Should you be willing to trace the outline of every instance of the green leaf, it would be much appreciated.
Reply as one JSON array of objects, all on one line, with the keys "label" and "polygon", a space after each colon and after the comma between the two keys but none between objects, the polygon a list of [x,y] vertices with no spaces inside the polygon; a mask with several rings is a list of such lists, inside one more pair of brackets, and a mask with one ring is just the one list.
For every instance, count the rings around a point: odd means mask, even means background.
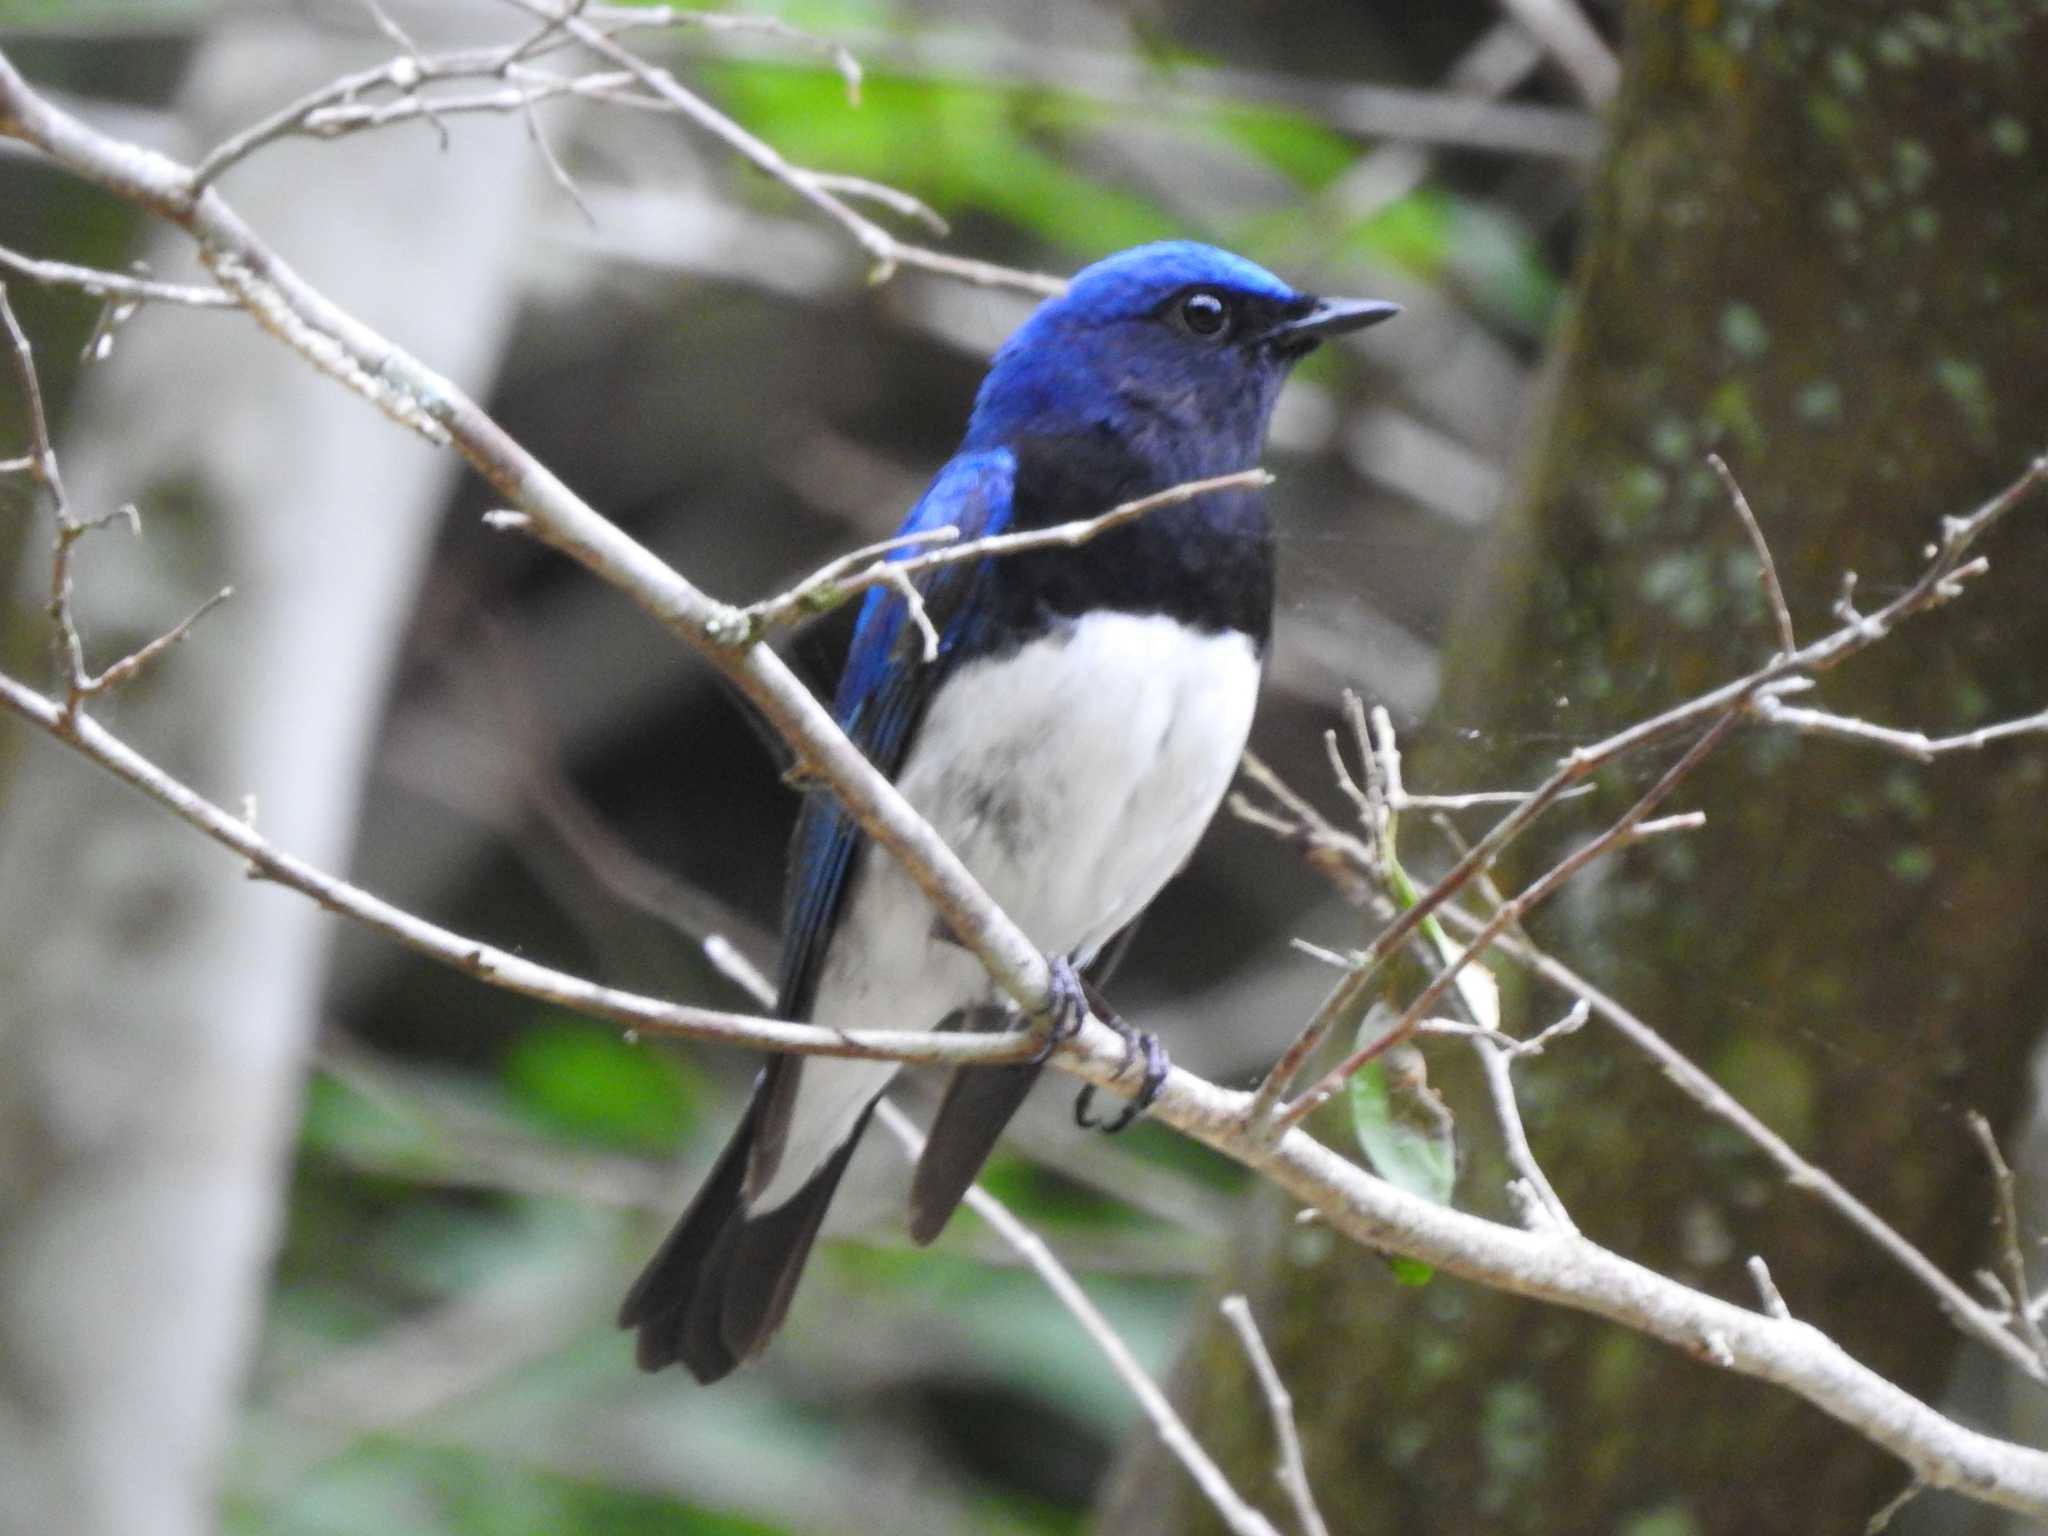
[{"label": "green leaf", "polygon": [[1388,1266],[1396,1283],[1411,1287],[1420,1287],[1428,1284],[1434,1277],[1434,1267],[1422,1261],[1402,1255],[1388,1255]]},{"label": "green leaf", "polygon": [[[1349,1081],[1349,1099],[1354,1131],[1368,1160],[1379,1175],[1399,1187],[1438,1204],[1449,1204],[1456,1180],[1457,1162],[1454,1120],[1439,1096],[1429,1087],[1423,1055],[1412,1044],[1402,1044],[1363,1066]],[[1375,1007],[1360,1028],[1359,1044],[1367,1044],[1384,1032],[1389,1022],[1386,1009]]]}]

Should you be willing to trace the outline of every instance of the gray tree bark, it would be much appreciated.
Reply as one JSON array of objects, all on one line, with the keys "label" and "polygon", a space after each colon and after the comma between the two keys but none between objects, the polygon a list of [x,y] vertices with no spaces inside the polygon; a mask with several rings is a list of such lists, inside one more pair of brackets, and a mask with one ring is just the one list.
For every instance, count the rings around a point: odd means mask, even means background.
[{"label": "gray tree bark", "polygon": [[[0,1481],[0,1532],[179,1536],[211,1528],[214,1481],[258,1320],[303,1065],[314,1033],[329,922],[304,899],[244,881],[218,851],[53,745],[7,735],[0,771]],[[148,310],[83,388],[60,451],[77,511],[90,515],[135,500],[146,534],[96,534],[80,548],[81,621],[100,665],[230,582],[238,594],[142,682],[101,708],[110,723],[214,797],[255,796],[264,829],[317,863],[344,865],[390,660],[457,461],[414,441],[237,315]],[[507,332],[519,272],[529,155],[516,124],[458,125],[453,154],[437,155],[423,132],[273,150],[230,176],[237,206],[306,273],[473,390],[489,380]],[[220,135],[364,58],[295,24],[233,12],[200,48],[177,114],[201,135]],[[160,272],[189,267],[181,236],[157,235],[148,254]]]}]

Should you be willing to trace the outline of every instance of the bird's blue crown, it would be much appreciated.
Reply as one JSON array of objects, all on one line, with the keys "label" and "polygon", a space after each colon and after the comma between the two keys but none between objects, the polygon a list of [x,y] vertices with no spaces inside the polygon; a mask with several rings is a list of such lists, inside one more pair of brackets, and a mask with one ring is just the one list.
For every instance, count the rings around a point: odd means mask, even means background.
[{"label": "bird's blue crown", "polygon": [[1157,438],[1193,474],[1242,468],[1256,460],[1274,396],[1295,354],[1262,343],[1275,323],[1308,312],[1316,301],[1245,258],[1196,242],[1169,240],[1120,252],[1079,272],[1064,295],[1046,301],[1001,348],[977,397],[965,448],[1005,447],[1024,437],[1073,437],[1103,431]]}]

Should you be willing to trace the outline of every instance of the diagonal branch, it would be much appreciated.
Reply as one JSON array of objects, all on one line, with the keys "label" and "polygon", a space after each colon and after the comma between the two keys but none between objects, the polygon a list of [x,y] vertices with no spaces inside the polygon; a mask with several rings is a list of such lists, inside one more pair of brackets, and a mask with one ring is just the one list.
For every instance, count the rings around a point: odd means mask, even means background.
[{"label": "diagonal branch", "polygon": [[[1238,1536],[1280,1536],[1274,1526],[1240,1496],[1106,1318],[1040,1236],[979,1185],[969,1185],[964,1203],[996,1231],[1032,1268],[1077,1321],[1135,1399],[1165,1446],[1181,1463],[1229,1529]],[[877,1117],[913,1163],[922,1156],[924,1140],[907,1116],[885,1097],[876,1106]]]},{"label": "diagonal branch", "polygon": [[1304,1536],[1329,1536],[1328,1528],[1317,1505],[1308,1476],[1291,1397],[1260,1334],[1247,1299],[1235,1293],[1219,1302],[1219,1309],[1236,1332],[1265,1398],[1278,1445],[1277,1475],[1293,1506]]}]

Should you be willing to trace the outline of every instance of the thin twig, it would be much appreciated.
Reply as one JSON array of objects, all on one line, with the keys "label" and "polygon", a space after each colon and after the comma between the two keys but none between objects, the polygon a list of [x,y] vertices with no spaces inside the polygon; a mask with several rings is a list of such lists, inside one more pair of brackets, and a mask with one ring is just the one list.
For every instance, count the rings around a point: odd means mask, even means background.
[{"label": "thin twig", "polygon": [[2044,1364],[2048,1366],[2048,1342],[2034,1309],[2021,1240],[2014,1176],[1999,1147],[1990,1123],[1979,1111],[1970,1110],[1965,1120],[1983,1151],[1993,1179],[1994,1209],[2005,1286],[2011,1298],[2012,1324],[2022,1340]]},{"label": "thin twig", "polygon": [[810,33],[774,16],[683,10],[668,6],[635,6],[592,4],[582,7],[581,14],[593,22],[606,26],[612,36],[639,29],[696,28],[712,35],[754,35],[809,48],[825,55],[839,72],[845,84],[849,105],[859,106],[864,73],[855,52],[839,41]]},{"label": "thin twig", "polygon": [[531,96],[521,98],[520,109],[528,137],[550,178],[572,202],[588,226],[593,230],[599,227],[598,221],[579,187],[555,152],[545,132]]},{"label": "thin twig", "polygon": [[1914,1499],[1926,1490],[1927,1483],[1916,1474],[1901,1491],[1873,1513],[1865,1527],[1865,1536],[1880,1536],[1889,1529],[1894,1518]]},{"label": "thin twig", "polygon": [[[1437,1017],[1423,1020],[1418,1026],[1418,1033],[1488,1041],[1511,1061],[1543,1054],[1556,1040],[1578,1032],[1591,1020],[1590,1006],[1578,999],[1564,1015],[1532,1036],[1523,1038],[1465,1021]],[[1338,963],[1348,964],[1348,957],[1337,956]]]},{"label": "thin twig", "polygon": [[232,589],[225,587],[168,630],[94,675],[86,665],[83,640],[72,608],[74,547],[88,534],[118,522],[140,534],[140,517],[131,504],[101,516],[80,520],[72,514],[63,485],[30,342],[13,309],[4,283],[0,283],[0,323],[10,338],[17,380],[24,402],[30,439],[28,455],[11,463],[40,483],[51,499],[56,524],[46,610],[57,630],[64,715],[74,722],[86,699],[122,686],[182,639],[214,608],[232,596]]},{"label": "thin twig", "polygon": [[[754,645],[770,630],[822,614],[877,586],[888,585],[901,593],[909,579],[934,568],[1054,548],[1075,548],[1154,511],[1222,490],[1263,488],[1274,481],[1269,472],[1256,468],[1183,483],[1118,505],[1098,515],[1039,529],[958,542],[958,530],[950,526],[906,535],[838,557],[781,594],[732,611],[718,625],[721,642],[736,646]],[[924,543],[942,546],[899,559],[888,558],[903,549]],[[936,651],[936,637],[931,635],[927,649]]]},{"label": "thin twig", "polygon": [[590,52],[633,75],[644,88],[709,133],[764,174],[786,186],[848,234],[870,257],[872,281],[885,281],[904,265],[942,273],[973,283],[1017,288],[1044,296],[1062,293],[1066,285],[1059,279],[929,250],[900,240],[847,203],[826,179],[787,160],[772,146],[680,84],[671,72],[649,63],[615,40],[612,34],[580,15],[553,7],[548,0],[506,0],[517,9],[558,26]]},{"label": "thin twig", "polygon": [[154,638],[83,683],[82,690],[87,696],[109,691],[131,680],[167,650],[187,637],[194,626],[214,609],[235,595],[233,587],[223,587],[167,631]]},{"label": "thin twig", "polygon": [[662,103],[629,90],[635,81],[627,71],[606,72],[570,77],[548,74],[526,67],[515,67],[505,71],[509,84],[468,94],[439,96],[430,102],[416,93],[387,101],[338,103],[308,111],[295,126],[295,131],[316,139],[331,140],[433,114],[438,118],[483,114],[502,115],[530,111],[539,104],[558,99],[600,99],[612,104],[668,111]]},{"label": "thin twig", "polygon": [[1524,26],[1560,64],[1588,105],[1597,108],[1606,107],[1620,87],[1620,63],[1575,0],[1498,0],[1501,10]]},{"label": "thin twig", "polygon": [[237,308],[240,302],[224,289],[166,282],[67,263],[34,259],[0,246],[0,264],[42,284],[75,288],[95,297],[180,304],[190,307]]},{"label": "thin twig", "polygon": [[94,524],[82,523],[72,515],[57,459],[31,343],[12,306],[5,283],[0,283],[0,324],[7,333],[28,430],[27,474],[41,486],[50,502],[55,528],[46,610],[57,631],[60,676],[67,717],[76,717],[89,677],[80,636],[72,614],[74,546]]},{"label": "thin twig", "polygon": [[[336,78],[228,137],[197,161],[188,175],[193,193],[206,189],[228,171],[265,146],[303,132],[313,114],[338,104],[354,104],[367,94],[386,89],[415,100],[419,86],[436,81],[494,77],[524,45],[508,47],[482,47],[444,53],[425,60],[407,54]],[[406,115],[416,115],[420,109],[412,107]]]},{"label": "thin twig", "polygon": [[1760,699],[1752,710],[1767,723],[1808,734],[1879,748],[1926,762],[1950,753],[1977,751],[1993,743],[2022,736],[2048,734],[2048,710],[1949,736],[1931,737],[1921,732],[1899,730],[1810,708],[1786,705],[1774,698]]},{"label": "thin twig", "polygon": [[1753,1255],[1746,1261],[1746,1267],[1758,1291],[1761,1304],[1767,1315],[1782,1320],[1789,1320],[1792,1314],[1770,1273],[1767,1264],[1761,1255]]},{"label": "thin twig", "polygon": [[11,462],[27,472],[41,484],[53,502],[60,525],[72,521],[53,444],[31,343],[13,308],[4,282],[0,282],[0,326],[4,326],[11,345],[14,369],[26,419],[29,439],[26,456]]},{"label": "thin twig", "polygon": [[[1230,1530],[1241,1536],[1280,1536],[1274,1526],[1241,1498],[1183,1421],[1166,1396],[1074,1278],[1041,1237],[980,1185],[969,1185],[964,1203],[1006,1241],[1031,1267],[1082,1328],[1137,1402],[1163,1443],[1181,1463]],[[886,1097],[876,1103],[876,1117],[914,1164],[923,1154],[924,1138],[909,1119]]]},{"label": "thin twig", "polygon": [[1706,812],[1696,810],[1644,821],[1627,830],[1622,839],[1622,846],[1631,846],[1669,834],[1702,830],[1707,824]]},{"label": "thin twig", "polygon": [[1275,1433],[1278,1453],[1276,1475],[1292,1504],[1305,1536],[1328,1536],[1328,1528],[1317,1505],[1307,1472],[1292,1399],[1262,1337],[1246,1297],[1235,1293],[1222,1299],[1218,1308],[1236,1332],[1262,1392]]},{"label": "thin twig", "polygon": [[883,575],[885,581],[902,601],[911,620],[918,630],[922,641],[922,661],[928,665],[936,661],[940,653],[941,639],[930,618],[922,595],[908,574],[899,567],[891,565],[884,568]]},{"label": "thin twig", "polygon": [[816,186],[844,197],[860,198],[875,202],[902,216],[923,224],[941,239],[951,234],[951,226],[943,216],[921,199],[898,188],[853,175],[813,171],[808,173]]},{"label": "thin twig", "polygon": [[1273,1128],[1286,1129],[1301,1122],[1337,1093],[1361,1066],[1410,1037],[1415,1026],[1454,984],[1461,970],[1482,956],[1489,945],[1512,925],[1517,925],[1579,870],[1626,842],[1632,830],[1683,782],[1729,734],[1741,716],[1731,707],[1638,800],[1601,834],[1572,852],[1497,910],[1462,953],[1434,977],[1410,1003],[1389,1031],[1352,1053],[1317,1084],[1274,1113]]},{"label": "thin twig", "polygon": [[1478,1035],[1472,1042],[1480,1061],[1508,1160],[1527,1186],[1538,1210],[1547,1221],[1573,1234],[1579,1230],[1535,1156],[1529,1142],[1513,1084],[1511,1068],[1515,1056],[1488,1038]]},{"label": "thin twig", "polygon": [[1759,581],[1776,627],[1780,655],[1789,656],[1798,650],[1792,617],[1768,542],[1743,490],[1728,466],[1718,453],[1708,453],[1707,461],[1720,480],[1759,561]]}]

